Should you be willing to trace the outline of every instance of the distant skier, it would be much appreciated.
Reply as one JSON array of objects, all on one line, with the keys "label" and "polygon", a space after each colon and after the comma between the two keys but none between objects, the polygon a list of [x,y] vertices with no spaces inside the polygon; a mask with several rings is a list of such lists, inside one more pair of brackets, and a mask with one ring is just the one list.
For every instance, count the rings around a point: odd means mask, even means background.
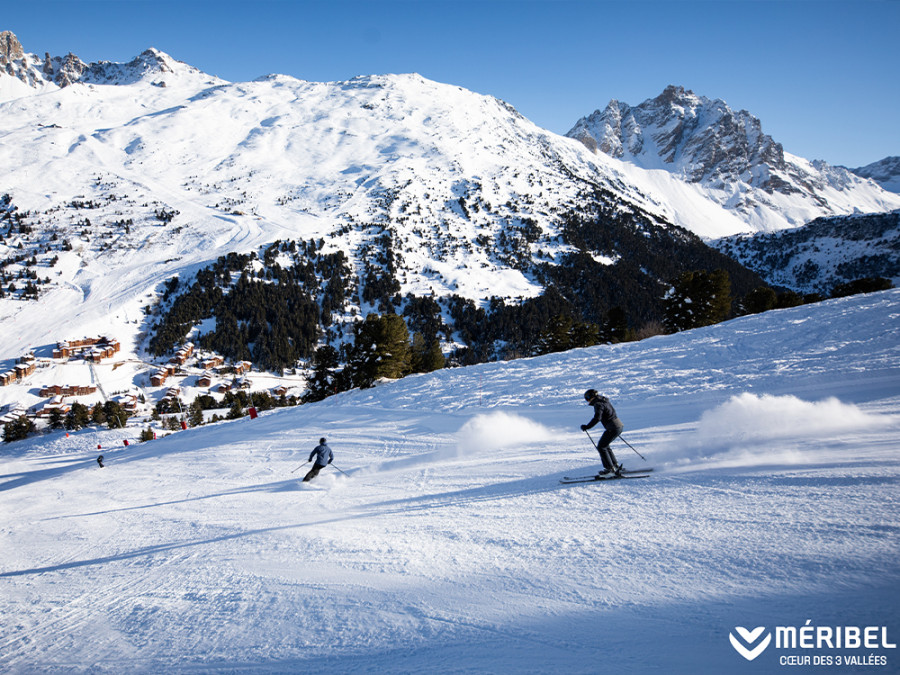
[{"label": "distant skier", "polygon": [[599,422],[604,428],[604,432],[596,445],[604,468],[598,475],[605,475],[613,473],[619,476],[622,470],[622,465],[618,463],[614,454],[610,447],[610,443],[622,433],[624,426],[618,417],[614,408],[608,398],[599,394],[596,389],[589,389],[584,393],[584,398],[594,409],[594,416],[587,424],[581,425],[581,430],[586,431],[593,427]]},{"label": "distant skier", "polygon": [[311,453],[308,461],[312,461],[315,456],[315,462],[312,468],[303,479],[303,482],[309,482],[318,475],[320,471],[333,461],[333,452],[328,446],[325,438],[321,438],[318,445]]}]

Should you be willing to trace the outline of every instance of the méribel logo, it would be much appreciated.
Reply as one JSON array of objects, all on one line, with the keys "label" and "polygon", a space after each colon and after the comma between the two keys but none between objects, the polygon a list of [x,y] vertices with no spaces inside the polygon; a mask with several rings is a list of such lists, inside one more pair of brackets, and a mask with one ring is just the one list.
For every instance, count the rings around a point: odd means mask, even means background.
[{"label": "m\u00e9ribel logo", "polygon": [[734,630],[738,635],[736,636],[734,632],[729,633],[729,639],[734,649],[742,656],[749,661],[751,661],[758,657],[770,644],[772,637],[771,633],[765,633],[766,629],[763,625],[752,630],[737,626]]}]

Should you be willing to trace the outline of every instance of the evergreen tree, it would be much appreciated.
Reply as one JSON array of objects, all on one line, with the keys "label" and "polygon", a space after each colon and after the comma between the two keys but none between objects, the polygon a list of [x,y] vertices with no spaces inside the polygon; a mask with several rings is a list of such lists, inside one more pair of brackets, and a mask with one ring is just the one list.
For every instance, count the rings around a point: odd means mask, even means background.
[{"label": "evergreen tree", "polygon": [[800,294],[789,290],[777,295],[777,300],[776,307],[780,309],[783,308],[797,307],[803,304],[803,298]]},{"label": "evergreen tree", "polygon": [[351,370],[354,385],[362,387],[371,386],[375,380],[382,378],[398,379],[408,374],[411,366],[411,354],[408,331],[404,320],[395,314],[379,315],[369,314],[364,322],[358,325],[356,331],[356,339],[349,366]]},{"label": "evergreen tree", "polygon": [[118,402],[112,401],[107,401],[103,407],[103,413],[108,425],[109,429],[120,428],[124,428],[128,417],[127,413]]},{"label": "evergreen tree", "polygon": [[610,309],[606,316],[606,319],[600,332],[600,342],[611,343],[617,343],[627,341],[629,337],[629,329],[627,315],[624,309],[618,305]]},{"label": "evergreen tree", "polygon": [[51,410],[49,417],[49,427],[52,429],[60,429],[63,425],[64,417],[61,411],[57,408]]},{"label": "evergreen tree", "polygon": [[445,359],[441,347],[440,342],[437,338],[431,339],[430,344],[420,332],[416,332],[413,336],[411,348],[411,368],[412,372],[421,373],[426,373],[441,369],[445,366]]},{"label": "evergreen tree", "polygon": [[564,351],[570,348],[572,340],[573,322],[569,316],[560,314],[556,314],[551,319],[547,326],[538,339],[536,350],[538,354],[554,353]]},{"label": "evergreen tree", "polygon": [[424,356],[421,372],[431,372],[445,368],[446,362],[442,349],[440,341],[436,338],[431,341],[430,346]]},{"label": "evergreen tree", "polygon": [[74,402],[70,410],[66,415],[64,423],[64,427],[68,430],[76,430],[86,427],[90,422],[90,411],[87,406],[79,402]]},{"label": "evergreen tree", "polygon": [[94,424],[99,425],[103,425],[106,421],[106,417],[103,405],[98,402],[93,408],[91,412],[91,420]]},{"label": "evergreen tree", "polygon": [[3,430],[3,440],[8,443],[13,441],[25,439],[34,429],[34,425],[31,420],[23,416],[16,420],[5,424]]},{"label": "evergreen tree", "polygon": [[864,278],[849,282],[836,285],[831,293],[833,298],[845,297],[857,294],[876,292],[893,288],[893,283],[888,279],[880,277],[873,277],[871,278]]},{"label": "evergreen tree", "polygon": [[316,350],[313,360],[313,372],[307,384],[307,389],[304,395],[304,401],[312,402],[321,400],[338,391],[338,385],[336,375],[336,370],[339,365],[339,355],[337,350],[329,345],[324,345]]},{"label": "evergreen tree", "polygon": [[745,296],[742,303],[744,311],[750,314],[755,314],[764,312],[772,309],[776,306],[777,300],[777,294],[772,288],[761,286],[753,290]]},{"label": "evergreen tree", "polygon": [[201,426],[204,422],[203,407],[197,398],[190,404],[188,414],[188,426],[195,427]]},{"label": "evergreen tree", "polygon": [[667,328],[675,332],[711,325],[724,320],[730,314],[732,301],[728,273],[720,269],[710,272],[701,270],[682,273],[664,298]]},{"label": "evergreen tree", "polygon": [[593,323],[579,323],[574,324],[571,335],[571,348],[589,347],[600,343],[600,329],[598,325]]}]

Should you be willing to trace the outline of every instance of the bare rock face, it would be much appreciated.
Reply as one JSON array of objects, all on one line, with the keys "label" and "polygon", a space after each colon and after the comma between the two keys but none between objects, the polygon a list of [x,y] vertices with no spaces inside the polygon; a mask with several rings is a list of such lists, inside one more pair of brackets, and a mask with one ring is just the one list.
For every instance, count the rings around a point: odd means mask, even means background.
[{"label": "bare rock face", "polygon": [[20,59],[24,57],[24,50],[15,35],[9,31],[4,31],[0,33],[0,65],[4,66],[15,60]]},{"label": "bare rock face", "polygon": [[784,159],[782,147],[762,132],[759,120],[745,111],[734,112],[724,101],[707,99],[681,87],[669,86],[657,97],[635,107],[613,100],[606,108],[580,120],[568,135],[583,141],[591,137],[599,150],[619,159],[652,165],[660,161],[688,182],[733,179],[749,173],[753,182],[769,188],[773,187],[767,176],[752,175],[750,168],[761,165],[784,169]]},{"label": "bare rock face", "polygon": [[58,86],[64,87],[78,81],[87,67],[78,57],[69,52],[64,58],[58,71],[55,76],[54,80]]}]

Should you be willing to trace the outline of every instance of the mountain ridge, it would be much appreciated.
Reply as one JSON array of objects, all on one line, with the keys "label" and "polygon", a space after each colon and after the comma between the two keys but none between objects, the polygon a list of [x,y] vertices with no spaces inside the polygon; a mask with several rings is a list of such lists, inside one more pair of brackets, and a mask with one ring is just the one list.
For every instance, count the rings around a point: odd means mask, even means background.
[{"label": "mountain ridge", "polygon": [[792,155],[763,131],[760,120],[745,110],[733,111],[725,101],[701,96],[681,86],[668,85],[661,95],[635,106],[612,100],[606,107],[580,119],[566,135],[581,141],[592,151],[606,154],[649,171],[663,171],[688,184],[703,190],[708,197],[728,211],[734,212],[761,231],[772,231],[801,225],[817,217],[890,210],[894,198],[843,167],[835,167],[818,160],[811,161]]},{"label": "mountain ridge", "polygon": [[900,156],[890,156],[864,166],[851,169],[849,170],[859,176],[873,180],[886,190],[900,194]]}]

